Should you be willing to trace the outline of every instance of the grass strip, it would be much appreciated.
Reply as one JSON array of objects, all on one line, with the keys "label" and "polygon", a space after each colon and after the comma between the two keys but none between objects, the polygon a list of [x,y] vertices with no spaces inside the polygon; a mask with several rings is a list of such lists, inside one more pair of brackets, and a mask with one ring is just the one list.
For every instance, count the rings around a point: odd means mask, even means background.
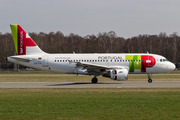
[{"label": "grass strip", "polygon": [[52,119],[57,120],[61,119],[66,120],[72,119],[73,120],[90,120],[94,119],[103,120],[110,120],[117,119],[128,120],[132,119],[145,120],[152,120],[156,119],[160,120],[169,119],[180,119],[180,89],[0,89],[0,119],[7,120],[25,120],[23,119],[30,120],[34,119],[43,120],[47,120]]}]

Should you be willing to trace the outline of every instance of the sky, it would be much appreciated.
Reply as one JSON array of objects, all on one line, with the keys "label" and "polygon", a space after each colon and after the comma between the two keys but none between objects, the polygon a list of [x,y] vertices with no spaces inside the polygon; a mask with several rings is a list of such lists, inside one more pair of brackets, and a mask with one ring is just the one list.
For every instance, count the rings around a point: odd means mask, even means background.
[{"label": "sky", "polygon": [[68,35],[71,33],[77,34],[83,37],[87,35],[96,35],[99,33],[114,31],[118,37],[130,38],[136,36],[145,34],[152,35],[158,34],[162,32],[168,33],[166,35],[172,34],[176,31],[179,36],[180,30],[180,0],[0,0],[0,32],[3,34],[10,31],[10,24],[20,24],[24,28],[26,32],[37,32],[35,33],[43,32],[47,33],[61,31],[64,35]]}]

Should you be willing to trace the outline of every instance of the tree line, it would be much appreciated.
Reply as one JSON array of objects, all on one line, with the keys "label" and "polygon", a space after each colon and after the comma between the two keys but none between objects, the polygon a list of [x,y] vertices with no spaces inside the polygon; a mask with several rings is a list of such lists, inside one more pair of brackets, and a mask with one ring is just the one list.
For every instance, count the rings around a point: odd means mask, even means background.
[{"label": "tree line", "polygon": [[[126,39],[122,37],[118,37],[114,31],[99,33],[96,35],[88,35],[84,37],[72,33],[68,35],[65,36],[62,32],[58,31],[56,33],[52,32],[48,33],[48,34],[43,32],[37,33],[32,32],[28,34],[31,36],[31,37],[42,50],[48,53],[73,53],[73,51],[76,53],[144,53],[148,52],[150,53],[159,54],[165,57],[169,60],[175,63],[179,62],[180,60],[180,36],[179,36],[175,33],[168,35],[165,33],[161,33],[157,35],[141,35]],[[6,57],[11,56],[16,54],[15,48],[13,40],[11,33],[6,33],[4,34],[0,33],[0,63],[9,63],[6,61]]]}]

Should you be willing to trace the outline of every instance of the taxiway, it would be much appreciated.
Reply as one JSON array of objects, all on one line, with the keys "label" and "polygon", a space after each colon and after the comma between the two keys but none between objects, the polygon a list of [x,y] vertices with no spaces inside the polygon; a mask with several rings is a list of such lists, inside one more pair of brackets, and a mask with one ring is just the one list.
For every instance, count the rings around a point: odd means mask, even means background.
[{"label": "taxiway", "polygon": [[3,88],[180,88],[180,81],[154,81],[151,83],[146,82],[148,81],[106,81],[104,82],[98,82],[97,84],[93,84],[90,82],[0,82],[0,86],[1,90]]}]

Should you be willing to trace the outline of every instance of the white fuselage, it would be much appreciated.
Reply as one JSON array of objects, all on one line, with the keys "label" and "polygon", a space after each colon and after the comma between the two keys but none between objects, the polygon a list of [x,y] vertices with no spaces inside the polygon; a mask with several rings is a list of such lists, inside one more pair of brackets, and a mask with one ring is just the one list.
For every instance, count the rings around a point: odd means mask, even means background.
[{"label": "white fuselage", "polygon": [[[27,62],[26,61],[22,62],[17,59],[12,58],[13,56],[8,57],[8,61],[30,67],[38,69],[46,70],[63,73],[76,74],[78,71],[78,74],[91,74],[86,71],[86,69],[82,69],[81,67],[77,67],[77,62],[91,64],[97,66],[99,65],[109,67],[110,69],[115,68],[115,69],[120,68],[124,68],[128,70],[130,74],[145,74],[150,73],[150,74],[167,72],[175,69],[175,65],[172,63],[166,60],[166,58],[162,56],[154,54],[51,54],[43,53],[45,54],[31,55],[19,55],[14,57],[19,58],[28,59],[31,61]],[[100,72],[98,68],[96,72]],[[152,55],[153,59],[150,58]],[[88,70],[88,65],[87,68]]]}]

